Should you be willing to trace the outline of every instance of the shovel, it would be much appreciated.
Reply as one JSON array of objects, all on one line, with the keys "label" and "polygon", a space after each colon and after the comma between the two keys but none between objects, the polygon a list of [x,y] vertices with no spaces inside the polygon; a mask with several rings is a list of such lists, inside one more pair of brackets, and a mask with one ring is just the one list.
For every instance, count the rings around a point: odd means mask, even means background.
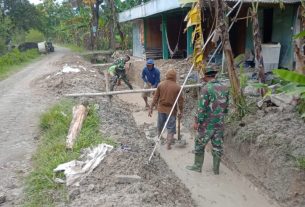
[{"label": "shovel", "polygon": [[182,137],[180,128],[181,124],[181,119],[179,115],[178,118],[178,125],[177,134],[178,136],[176,146],[179,147],[185,147],[186,143],[186,140],[182,140]]}]

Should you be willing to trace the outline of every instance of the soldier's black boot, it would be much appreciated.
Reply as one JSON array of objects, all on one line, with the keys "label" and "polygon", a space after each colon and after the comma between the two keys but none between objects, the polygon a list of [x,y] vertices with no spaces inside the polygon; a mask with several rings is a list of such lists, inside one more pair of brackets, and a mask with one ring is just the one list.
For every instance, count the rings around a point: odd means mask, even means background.
[{"label": "soldier's black boot", "polygon": [[215,175],[219,175],[219,171],[220,163],[221,159],[219,155],[215,154],[213,154],[213,171]]},{"label": "soldier's black boot", "polygon": [[202,172],[202,168],[204,159],[204,153],[195,153],[195,157],[194,164],[191,166],[186,166],[186,169],[197,172]]}]

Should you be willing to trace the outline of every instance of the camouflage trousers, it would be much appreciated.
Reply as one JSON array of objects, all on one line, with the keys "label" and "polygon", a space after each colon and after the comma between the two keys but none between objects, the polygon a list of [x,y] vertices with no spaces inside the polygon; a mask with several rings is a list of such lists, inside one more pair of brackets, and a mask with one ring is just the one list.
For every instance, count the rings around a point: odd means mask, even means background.
[{"label": "camouflage trousers", "polygon": [[205,129],[203,127],[199,127],[197,137],[196,135],[195,142],[195,153],[198,154],[203,154],[205,149],[206,144],[207,144],[210,140],[213,148],[212,151],[213,156],[216,155],[220,157],[222,156],[223,152],[223,142],[224,130],[221,126],[221,128]]},{"label": "camouflage trousers", "polygon": [[130,83],[125,70],[115,70],[115,74],[119,79],[124,81],[127,86],[132,90],[133,88],[131,84]]}]

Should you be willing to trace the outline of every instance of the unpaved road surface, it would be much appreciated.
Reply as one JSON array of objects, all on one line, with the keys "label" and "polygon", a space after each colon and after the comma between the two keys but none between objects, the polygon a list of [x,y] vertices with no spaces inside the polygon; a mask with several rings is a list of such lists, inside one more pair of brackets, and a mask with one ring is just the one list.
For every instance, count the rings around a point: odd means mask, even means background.
[{"label": "unpaved road surface", "polygon": [[[222,164],[220,170],[221,171],[219,176],[215,176],[212,171],[212,156],[207,151],[205,154],[205,159],[202,173],[193,172],[186,169],[185,166],[193,164],[194,154],[192,154],[193,145],[194,141],[191,137],[190,131],[186,128],[182,128],[182,133],[183,137],[188,143],[185,148],[179,148],[175,147],[171,150],[166,150],[166,147],[161,145],[158,149],[162,157],[166,162],[171,170],[173,170],[176,175],[186,186],[190,190],[196,206],[223,207],[255,207],[259,206],[270,207],[279,207],[276,203],[265,196],[264,193],[257,188],[249,181],[244,177],[232,171]],[[143,109],[144,103],[140,94],[119,95],[119,97],[126,102],[135,105],[136,109],[133,114],[136,122],[139,126],[151,126],[148,128],[156,127],[157,111],[155,111],[152,118],[147,116],[148,112],[139,109]]]},{"label": "unpaved road surface", "polygon": [[15,74],[7,79],[0,82],[0,113],[1,117],[0,122],[0,193],[5,193],[7,201],[0,206],[17,206],[21,204],[23,180],[24,176],[30,171],[30,162],[31,156],[35,149],[35,139],[38,135],[39,117],[42,112],[55,101],[49,94],[44,94],[40,89],[35,87],[34,80],[57,69],[55,63],[68,53],[67,49],[56,48],[56,52],[48,55],[37,61],[29,65],[21,71]]}]

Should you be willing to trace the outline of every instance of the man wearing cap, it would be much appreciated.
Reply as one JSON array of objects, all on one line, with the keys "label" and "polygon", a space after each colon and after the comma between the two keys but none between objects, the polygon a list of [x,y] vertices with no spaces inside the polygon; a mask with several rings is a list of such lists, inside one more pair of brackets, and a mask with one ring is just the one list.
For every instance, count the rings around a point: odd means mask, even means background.
[{"label": "man wearing cap", "polygon": [[[158,68],[154,67],[154,63],[153,59],[148,59],[146,65],[146,66],[142,71],[142,78],[144,82],[144,89],[154,88],[158,88],[157,87],[160,81],[160,72]],[[145,107],[149,109],[148,98],[150,96],[150,92],[145,92],[141,94],[145,102]]]},{"label": "man wearing cap", "polygon": [[213,147],[212,151],[213,159],[213,171],[215,175],[219,174],[220,159],[222,155],[223,151],[224,120],[224,116],[228,111],[229,95],[229,91],[228,87],[222,84],[215,78],[217,73],[218,72],[212,69],[207,69],[203,79],[207,83],[201,90],[198,105],[198,110],[195,116],[194,128],[197,132],[197,135],[195,139],[195,156],[194,165],[185,167],[188,169],[197,172],[201,172],[204,159],[205,146],[210,140]]}]

